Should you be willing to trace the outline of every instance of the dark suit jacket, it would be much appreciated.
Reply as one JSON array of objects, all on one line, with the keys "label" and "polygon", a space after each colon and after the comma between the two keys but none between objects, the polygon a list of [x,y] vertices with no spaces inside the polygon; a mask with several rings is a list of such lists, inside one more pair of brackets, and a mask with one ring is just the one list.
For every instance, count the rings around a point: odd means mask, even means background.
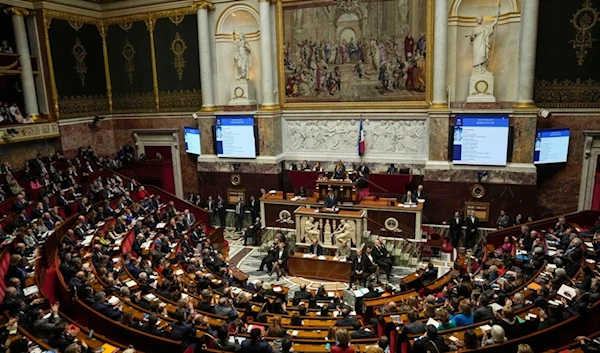
[{"label": "dark suit jacket", "polygon": [[414,190],[412,193],[413,196],[417,199],[426,199],[426,194],[424,190],[420,192],[420,195],[418,190]]},{"label": "dark suit jacket", "polygon": [[450,233],[453,234],[461,231],[462,227],[464,224],[464,220],[461,218],[460,217],[458,223],[457,223],[455,218],[450,219],[452,220],[447,221],[447,223],[449,226]]},{"label": "dark suit jacket", "polygon": [[[317,244],[316,247],[316,255],[321,256],[319,255],[323,255],[323,247],[319,244]],[[315,245],[311,244],[309,247],[309,249],[308,253],[313,254],[315,254]]]},{"label": "dark suit jacket", "polygon": [[366,265],[364,253],[361,257],[361,261],[359,264],[358,259],[359,258],[355,256],[352,261],[352,269],[353,273],[356,271],[364,271],[366,268],[365,264]]},{"label": "dark suit jacket", "polygon": [[474,217],[474,221],[471,220],[471,217],[467,217],[465,221],[465,223],[467,230],[467,236],[469,236],[471,232],[471,228],[472,229],[478,230],[479,224],[479,219],[476,217]]},{"label": "dark suit jacket", "polygon": [[422,322],[417,321],[408,324],[403,327],[402,332],[402,333],[407,335],[410,334],[422,334],[426,332],[426,327],[424,323]]},{"label": "dark suit jacket", "polygon": [[387,257],[388,253],[387,249],[383,246],[382,246],[379,248],[373,246],[372,250],[372,254],[376,262],[384,259]]},{"label": "dark suit jacket", "polygon": [[360,329],[356,331],[351,334],[351,339],[359,339],[374,338],[376,337],[374,333],[372,331],[368,331],[363,328]]},{"label": "dark suit jacket", "polygon": [[255,342],[254,342],[249,339],[245,339],[241,344],[242,350],[245,353],[271,353],[273,350],[271,346],[267,343],[268,342],[263,340]]},{"label": "dark suit jacket", "polygon": [[312,295],[310,292],[306,291],[303,291],[299,290],[294,293],[294,298],[305,299],[309,299],[313,296]]},{"label": "dark suit jacket", "polygon": [[282,262],[281,266],[284,267],[287,265],[287,260],[289,255],[288,252],[289,250],[286,248],[284,248],[282,254],[280,258],[279,254],[279,250],[276,251],[274,255],[274,259],[275,261],[282,260]]},{"label": "dark suit jacket", "polygon": [[255,199],[254,201],[250,200],[247,205],[247,207],[251,214],[252,220],[253,222],[260,212],[260,203],[259,201]]},{"label": "dark suit jacket", "polygon": [[415,196],[411,194],[410,199],[409,198],[407,194],[405,194],[402,199],[401,202],[404,203],[410,202],[412,203],[416,203],[417,201],[416,197]]},{"label": "dark suit jacket", "polygon": [[32,219],[42,218],[41,217],[43,216],[44,210],[41,210],[37,208],[35,208],[32,212]]},{"label": "dark suit jacket", "polygon": [[344,317],[339,319],[338,319],[336,323],[336,326],[340,327],[351,326],[354,324],[355,319],[351,317]]},{"label": "dark suit jacket", "polygon": [[336,196],[333,194],[329,195],[329,194],[325,197],[324,206],[327,208],[331,208],[335,206],[336,206],[338,201]]},{"label": "dark suit jacket", "polygon": [[488,321],[494,318],[494,315],[491,307],[487,306],[485,307],[481,307],[475,310],[474,313],[474,322]]},{"label": "dark suit jacket", "polygon": [[111,319],[119,321],[121,320],[122,314],[120,311],[107,304],[99,302],[92,304],[93,309],[94,309],[103,315],[108,317]]},{"label": "dark suit jacket", "polygon": [[362,173],[365,178],[370,172],[370,171],[368,167],[369,166],[359,166],[358,171]]}]

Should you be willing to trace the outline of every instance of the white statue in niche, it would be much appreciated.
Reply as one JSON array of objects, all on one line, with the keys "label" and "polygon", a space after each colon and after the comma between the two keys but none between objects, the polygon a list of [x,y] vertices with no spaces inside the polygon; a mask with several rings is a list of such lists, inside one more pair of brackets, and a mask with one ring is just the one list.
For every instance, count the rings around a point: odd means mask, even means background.
[{"label": "white statue in niche", "polygon": [[478,16],[476,20],[477,25],[473,30],[471,34],[466,37],[470,37],[470,42],[472,46],[473,60],[473,69],[472,74],[474,75],[487,73],[491,54],[490,37],[494,34],[496,26],[497,26],[500,14],[500,7],[498,7],[498,13],[494,22],[491,26],[489,25],[483,24],[483,16]]},{"label": "white statue in niche", "polygon": [[251,53],[249,45],[247,41],[244,33],[240,33],[238,38],[236,38],[236,34],[234,30],[233,34],[234,44],[234,60],[236,67],[235,82],[248,81],[249,79],[249,74],[251,63]]}]

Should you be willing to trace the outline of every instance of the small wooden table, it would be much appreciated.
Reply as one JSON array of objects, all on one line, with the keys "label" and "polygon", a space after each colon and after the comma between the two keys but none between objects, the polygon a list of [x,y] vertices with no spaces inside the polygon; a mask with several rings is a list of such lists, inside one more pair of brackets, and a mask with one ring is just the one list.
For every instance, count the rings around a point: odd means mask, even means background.
[{"label": "small wooden table", "polygon": [[330,256],[324,256],[326,259],[321,260],[317,257],[305,258],[303,254],[296,253],[288,258],[288,266],[290,275],[302,277],[332,281],[349,282],[352,264],[348,261],[342,261],[334,260],[334,257]]}]

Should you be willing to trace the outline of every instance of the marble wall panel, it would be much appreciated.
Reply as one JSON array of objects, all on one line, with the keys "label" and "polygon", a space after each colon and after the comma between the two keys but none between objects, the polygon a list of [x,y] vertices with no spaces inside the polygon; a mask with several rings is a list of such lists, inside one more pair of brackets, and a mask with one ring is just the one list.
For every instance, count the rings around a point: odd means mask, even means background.
[{"label": "marble wall panel", "polygon": [[66,156],[71,158],[77,155],[78,148],[84,146],[92,146],[98,155],[114,155],[116,151],[114,140],[114,129],[113,121],[107,120],[99,122],[95,128],[89,123],[84,123],[68,125],[63,125],[59,127],[61,136],[62,149]]},{"label": "marble wall panel", "polygon": [[0,163],[8,162],[12,165],[13,169],[21,169],[25,161],[35,158],[39,152],[44,156],[48,156],[56,152],[55,143],[57,139],[48,139],[44,140],[37,140],[20,143],[17,143],[0,146]]}]

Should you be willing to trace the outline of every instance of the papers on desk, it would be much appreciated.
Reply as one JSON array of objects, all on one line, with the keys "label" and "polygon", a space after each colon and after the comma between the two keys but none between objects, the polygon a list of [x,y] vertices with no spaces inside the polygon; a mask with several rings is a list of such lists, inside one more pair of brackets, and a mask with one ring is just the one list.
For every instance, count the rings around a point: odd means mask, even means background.
[{"label": "papers on desk", "polygon": [[333,317],[337,317],[339,315],[339,311],[333,311]]},{"label": "papers on desk", "polygon": [[137,218],[137,221],[142,221],[146,218],[141,216]]},{"label": "papers on desk", "polygon": [[333,260],[342,262],[346,262],[346,258],[345,257],[341,257],[335,256],[333,259]]},{"label": "papers on desk", "polygon": [[181,269],[179,269],[175,271],[174,274],[174,275],[179,276],[184,274],[184,271]]},{"label": "papers on desk", "polygon": [[147,301],[152,301],[156,299],[156,296],[154,294],[150,293],[148,294],[144,297]]},{"label": "papers on desk", "polygon": [[271,190],[270,189],[269,194],[276,194],[276,190]]},{"label": "papers on desk", "polygon": [[304,258],[312,258],[316,256],[317,255],[310,253],[306,253],[308,254],[304,254],[303,257]]},{"label": "papers on desk", "polygon": [[113,259],[112,257],[112,262],[115,263],[119,262],[120,260],[120,258],[118,257],[114,257]]},{"label": "papers on desk", "polygon": [[291,336],[295,336],[293,337],[297,336],[299,332],[296,330],[294,330],[291,332]]},{"label": "papers on desk", "polygon": [[156,226],[157,229],[161,229],[165,227],[166,225],[166,223],[162,222],[160,224],[159,222]]},{"label": "papers on desk", "polygon": [[137,285],[136,281],[132,280],[128,280],[130,281],[125,282],[125,285],[130,288],[135,287]]},{"label": "papers on desk", "polygon": [[98,226],[98,228],[103,226],[105,223],[104,221],[101,221],[97,223],[96,226],[97,228]]},{"label": "papers on desk", "polygon": [[39,289],[38,289],[37,285],[32,285],[34,286],[27,287],[23,289],[24,295],[28,297],[28,296],[39,293]]},{"label": "papers on desk", "polygon": [[326,257],[322,255],[321,255],[317,257],[319,261],[320,260],[326,260]]},{"label": "papers on desk", "polygon": [[527,255],[527,251],[523,250],[517,250],[516,253],[516,255]]},{"label": "papers on desk", "polygon": [[576,290],[576,289],[571,287],[564,284],[559,288],[557,294],[569,300],[575,299],[577,295]]},{"label": "papers on desk", "polygon": [[557,268],[558,267],[554,264],[547,264],[546,267],[546,269],[551,270],[553,270]]},{"label": "papers on desk", "polygon": [[364,296],[365,295],[370,292],[368,288],[360,288],[356,290],[353,290],[352,292],[356,298],[360,298]]},{"label": "papers on desk", "polygon": [[556,306],[563,306],[562,302],[557,300],[550,300],[549,299],[548,304]]},{"label": "papers on desk", "polygon": [[491,326],[487,324],[485,325],[479,326],[480,329],[484,332],[490,332],[492,328],[491,327]]},{"label": "papers on desk", "polygon": [[427,325],[432,325],[437,328],[440,324],[440,323],[432,318],[429,318],[426,324]]},{"label": "papers on desk", "polygon": [[7,324],[7,328],[9,332],[9,335],[15,335],[17,333],[18,329],[18,323],[13,323],[15,324],[8,326]]},{"label": "papers on desk", "polygon": [[391,315],[390,318],[393,322],[395,324],[402,324],[403,322],[400,316],[401,315]]},{"label": "papers on desk", "polygon": [[488,305],[490,306],[488,307],[491,307],[493,311],[497,311],[502,310],[502,306],[496,303],[492,303]]},{"label": "papers on desk", "polygon": [[112,296],[108,299],[108,303],[114,306],[120,303],[120,302],[119,298],[115,296]]},{"label": "papers on desk", "polygon": [[335,293],[333,292],[329,292],[327,293],[329,298],[330,296],[331,298],[335,297]]},{"label": "papers on desk", "polygon": [[271,289],[275,292],[277,292],[277,293],[282,291],[282,288],[280,287],[274,287]]},{"label": "papers on desk", "polygon": [[557,253],[557,251],[552,250],[548,250],[548,256],[555,256]]},{"label": "papers on desk", "polygon": [[586,259],[587,262],[591,264],[595,264],[597,262],[594,260],[590,259]]},{"label": "papers on desk", "polygon": [[536,319],[537,317],[537,315],[529,313],[529,314],[526,315],[525,319],[527,320]]},{"label": "papers on desk", "polygon": [[92,240],[93,240],[94,236],[92,235],[88,235],[90,236],[86,236],[82,242],[81,245],[85,246],[90,245]]},{"label": "papers on desk", "polygon": [[587,246],[586,247],[593,251],[593,249],[594,247],[592,242],[585,242],[583,243]]},{"label": "papers on desk", "polygon": [[457,342],[461,340],[460,339],[454,336],[450,335],[449,337],[448,335],[448,339],[453,342]]},{"label": "papers on desk", "polygon": [[290,201],[292,201],[305,200],[305,198],[300,196],[296,196],[290,199]]}]

